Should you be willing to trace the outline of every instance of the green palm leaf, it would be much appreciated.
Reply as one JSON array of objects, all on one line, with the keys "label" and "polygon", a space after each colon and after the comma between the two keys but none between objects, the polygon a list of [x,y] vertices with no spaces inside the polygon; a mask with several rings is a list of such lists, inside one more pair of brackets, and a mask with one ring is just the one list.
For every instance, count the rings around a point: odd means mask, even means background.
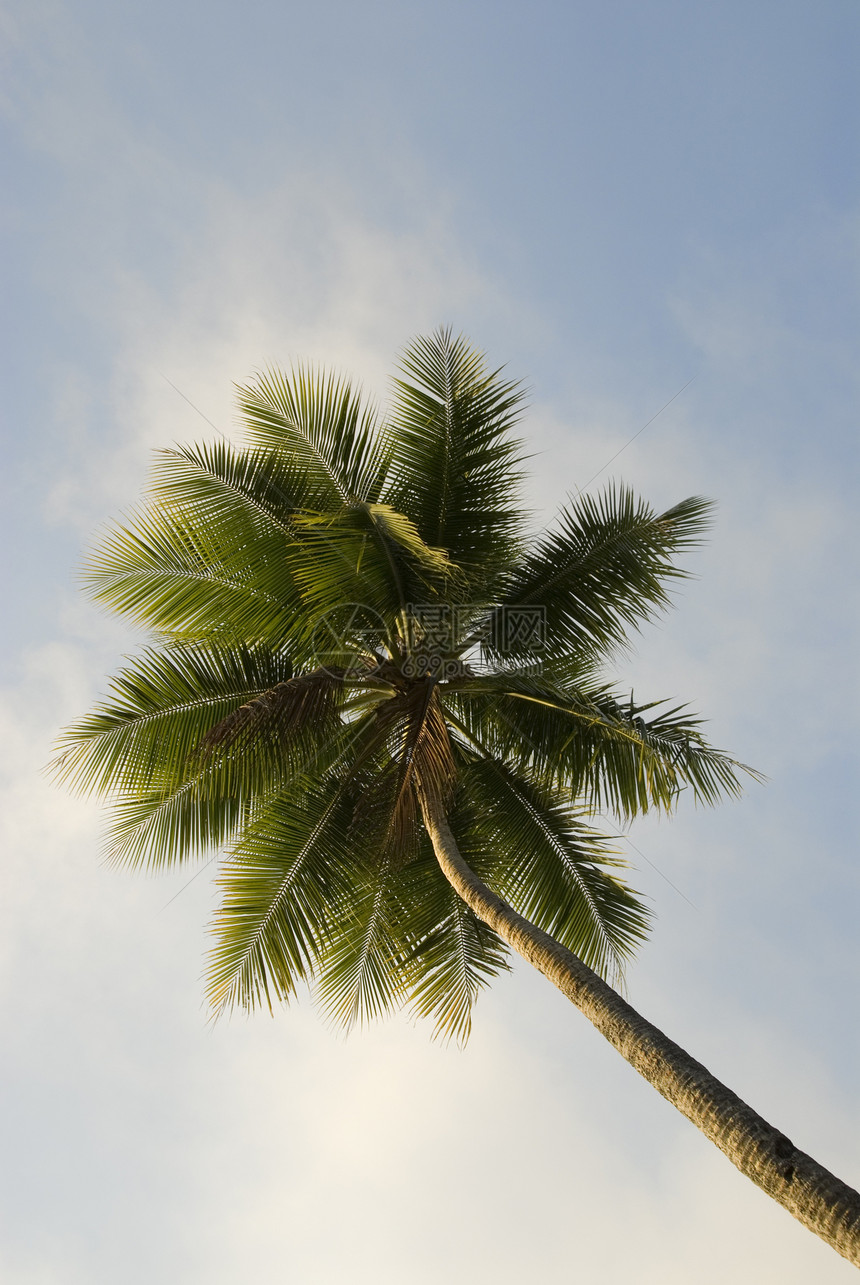
[{"label": "green palm leaf", "polygon": [[337,603],[354,603],[388,621],[392,637],[410,600],[425,598],[435,585],[446,585],[456,573],[444,553],[424,544],[410,520],[386,505],[355,505],[330,515],[297,514],[294,521],[299,545],[284,555],[302,596],[309,622],[314,623]]},{"label": "green palm leaf", "polygon": [[233,848],[217,879],[224,895],[213,924],[216,942],[210,956],[207,996],[215,1011],[234,1006],[250,1009],[292,997],[298,985],[313,976],[326,943],[336,931],[336,908],[343,904],[349,886],[344,862],[351,804],[342,782],[332,777],[319,786],[293,790],[269,803]]},{"label": "green palm leaf", "polygon": [[[482,989],[501,973],[509,969],[507,946],[490,927],[477,917],[456,894],[440,871],[431,846],[425,836],[417,859],[403,870],[404,935],[408,944],[404,954],[411,1006],[416,1016],[432,1020],[438,1037],[464,1044],[471,1033],[471,1011]],[[479,845],[471,845],[471,832],[461,824],[458,828],[458,838],[471,865],[480,869],[487,859],[486,851]]]},{"label": "green palm leaf", "polygon": [[[189,645],[178,644],[159,651],[149,648],[111,680],[111,696],[63,733],[53,767],[59,779],[84,792],[130,791],[185,777],[194,752],[211,729],[247,701],[293,678],[293,667],[285,653],[260,647],[224,646],[215,642]],[[252,774],[256,767],[250,760],[241,770]]]},{"label": "green palm leaf", "polygon": [[169,512],[151,505],[131,514],[125,524],[110,531],[85,567],[84,582],[96,600],[161,634],[189,641],[227,635],[248,642],[279,642],[289,636],[298,596],[283,558],[283,543],[275,538],[254,541],[255,559],[249,560],[246,546],[232,542],[228,532],[200,524],[191,513]]},{"label": "green palm leaf", "polygon": [[198,522],[220,529],[229,529],[236,543],[253,542],[261,535],[278,537],[289,544],[294,542],[293,518],[296,513],[326,511],[330,497],[328,490],[318,485],[313,474],[292,459],[271,449],[255,448],[238,450],[225,440],[220,440],[157,452],[150,491],[161,508],[193,513]]},{"label": "green palm leaf", "polygon": [[571,806],[567,792],[554,791],[492,759],[472,761],[462,773],[462,787],[471,811],[473,832],[480,835],[492,854],[492,871],[488,880],[522,915],[573,951],[597,973],[615,983],[621,982],[625,962],[646,936],[650,915],[635,893],[621,881],[620,872],[626,865],[602,837],[586,824],[582,810]]},{"label": "green palm leaf", "polygon": [[[308,681],[294,677],[291,663],[283,653],[262,648],[226,647],[212,643],[173,646],[163,651],[146,651],[113,679],[111,696],[64,733],[53,767],[56,776],[78,790],[112,795],[112,821],[107,834],[107,855],[110,860],[159,867],[200,854],[229,840],[241,823],[290,776],[321,768],[337,750],[337,721],[333,683],[327,704],[317,700],[303,718],[284,725],[283,704],[272,704],[272,693],[289,692]],[[199,753],[214,733],[250,709],[256,714],[241,721],[247,738],[249,721],[255,723],[254,753],[235,753],[234,741],[221,734],[208,753]]]},{"label": "green palm leaf", "polygon": [[[604,653],[623,646],[630,632],[670,606],[667,586],[687,575],[674,561],[678,554],[702,542],[712,504],[695,496],[659,515],[625,488],[610,486],[599,496],[582,495],[561,512],[556,529],[545,534],[511,571],[498,605],[483,624],[486,650],[494,661],[539,660]],[[516,621],[516,609],[539,609],[545,624],[538,650],[519,642],[510,622]]]},{"label": "green palm leaf", "polygon": [[711,804],[724,796],[740,796],[744,777],[762,779],[754,770],[709,745],[702,734],[700,720],[687,714],[682,707],[667,710],[647,720],[643,716],[654,706],[624,703],[606,687],[582,687],[570,691],[554,684],[546,677],[506,673],[478,677],[452,685],[443,700],[456,715],[466,735],[488,755],[505,761],[566,792],[597,812],[608,810],[624,820],[654,808],[669,811],[675,806],[680,791],[689,788],[696,802]]},{"label": "green palm leaf", "polygon": [[446,549],[451,560],[466,571],[475,585],[489,583],[514,549],[521,530],[522,512],[518,504],[520,444],[510,436],[524,399],[519,385],[499,379],[499,372],[488,372],[482,355],[444,329],[430,337],[416,339],[404,352],[400,365],[405,378],[396,381],[390,441],[392,454],[391,479],[383,496],[396,509],[408,515],[428,545]]},{"label": "green palm leaf", "polygon": [[379,1017],[401,1006],[407,993],[403,951],[399,931],[403,918],[403,904],[399,895],[400,878],[389,857],[351,864],[349,890],[341,900],[337,921],[318,967],[315,995],[322,1009],[333,1022],[347,1030]]},{"label": "green palm leaf", "polygon": [[360,501],[377,502],[389,465],[390,447],[373,408],[362,406],[361,396],[346,380],[299,364],[288,374],[273,368],[257,375],[253,383],[238,387],[238,402],[243,421],[255,445],[276,452],[305,471],[319,491],[327,495],[329,508]]}]

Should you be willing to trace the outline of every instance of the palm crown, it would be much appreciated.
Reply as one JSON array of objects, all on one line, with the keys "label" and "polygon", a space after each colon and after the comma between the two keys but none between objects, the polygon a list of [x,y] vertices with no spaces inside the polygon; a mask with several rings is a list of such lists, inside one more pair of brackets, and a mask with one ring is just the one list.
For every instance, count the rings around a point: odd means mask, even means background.
[{"label": "palm crown", "polygon": [[647,930],[648,910],[623,880],[623,862],[588,821],[601,810],[624,820],[649,809],[671,809],[684,788],[707,804],[737,792],[744,767],[706,743],[695,718],[621,698],[606,684],[604,665],[637,627],[667,606],[678,554],[702,539],[709,503],[694,497],[659,515],[620,486],[569,503],[544,535],[529,540],[519,498],[521,450],[512,435],[523,393],[446,329],[412,342],[403,356],[389,414],[382,418],[347,382],[307,368],[265,372],[238,393],[248,443],[240,449],[220,441],[161,452],[148,499],[91,557],[86,576],[96,598],[153,630],[154,643],[114,678],[111,696],[66,732],[56,767],[63,778],[113,798],[107,849],[112,860],[157,868],[223,849],[208,987],[215,1008],[287,999],[307,981],[328,1014],[347,1025],[408,1001],[444,1034],[465,1039],[479,988],[507,965],[507,944],[456,894],[437,861],[425,821],[428,804],[443,808],[460,851],[472,870],[521,914],[612,981]]}]

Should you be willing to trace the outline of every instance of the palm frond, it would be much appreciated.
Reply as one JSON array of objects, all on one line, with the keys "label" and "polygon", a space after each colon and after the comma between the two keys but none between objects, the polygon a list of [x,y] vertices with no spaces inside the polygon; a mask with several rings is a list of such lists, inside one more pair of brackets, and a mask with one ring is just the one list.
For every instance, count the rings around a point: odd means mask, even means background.
[{"label": "palm frond", "polygon": [[285,555],[293,577],[301,592],[304,611],[313,628],[318,617],[328,613],[334,604],[352,603],[379,616],[388,625],[389,643],[401,626],[399,622],[410,599],[423,600],[434,587],[449,583],[456,573],[443,552],[425,545],[409,519],[386,505],[359,505],[344,508],[333,514],[300,514],[293,521],[300,545]]},{"label": "palm frond", "polygon": [[[557,528],[546,533],[512,570],[497,607],[487,615],[482,627],[485,651],[494,661],[537,660],[575,655],[603,654],[623,645],[629,633],[671,605],[667,587],[687,575],[673,560],[678,554],[701,543],[712,503],[695,496],[658,515],[625,487],[610,486],[597,496],[582,495],[560,513]],[[515,628],[518,611],[538,610],[543,618],[539,644],[518,639]]]},{"label": "palm frond", "polygon": [[[421,843],[420,856],[402,872],[402,897],[405,915],[401,930],[405,941],[405,970],[408,980],[411,1009],[416,1016],[433,1020],[437,1037],[464,1045],[471,1034],[472,1011],[481,991],[500,973],[509,970],[509,949],[502,939],[465,905],[442,874],[426,834]],[[486,851],[472,846],[470,833],[461,823],[455,804],[451,814],[466,861],[481,869],[486,859]]]},{"label": "palm frond", "polygon": [[300,462],[271,449],[258,448],[238,449],[222,438],[213,442],[174,447],[156,454],[149,491],[161,509],[192,512],[200,523],[220,529],[230,528],[234,544],[243,547],[255,543],[260,534],[277,535],[289,544],[295,541],[291,518],[301,512],[320,513],[330,508],[330,494]]},{"label": "palm frond", "polygon": [[58,739],[58,754],[51,767],[57,778],[80,792],[91,793],[127,792],[184,779],[198,747],[213,730],[245,704],[293,678],[293,666],[287,654],[279,650],[213,643],[177,644],[163,650],[147,649],[111,680],[109,697],[98,703],[90,713],[68,727]]},{"label": "palm frond", "polygon": [[[111,696],[62,734],[53,773],[77,790],[106,794],[111,802],[111,818],[106,837],[106,857],[111,861],[159,868],[223,845],[287,779],[312,771],[320,772],[338,752],[338,725],[334,696],[335,680],[325,679],[325,696],[307,690],[324,684],[294,678],[288,657],[278,651],[210,643],[146,651],[113,679]],[[249,740],[249,720],[257,731],[251,748],[241,745],[240,729]],[[286,687],[290,694],[282,708],[270,696]]]},{"label": "palm frond", "polygon": [[493,854],[491,884],[522,915],[571,950],[604,978],[617,985],[622,980],[624,963],[646,936],[650,917],[639,897],[618,878],[625,864],[602,836],[588,825],[582,810],[571,806],[569,793],[553,790],[493,759],[474,759],[461,769],[461,789],[471,808],[472,826]]},{"label": "palm frond", "polygon": [[419,586],[424,590],[443,589],[459,582],[462,578],[460,571],[450,560],[445,549],[431,547],[422,540],[415,525],[410,519],[387,504],[369,504],[364,506],[369,520],[375,529],[380,542],[401,564],[406,563],[413,574],[407,586],[407,600],[413,599]]},{"label": "palm frond", "polygon": [[284,559],[284,543],[273,537],[255,540],[253,559],[248,557],[247,546],[234,544],[228,533],[199,524],[191,513],[166,512],[152,505],[133,512],[123,525],[117,525],[91,554],[84,569],[84,583],[95,600],[160,633],[187,641],[229,635],[247,642],[283,642],[290,634],[298,599],[295,586]]},{"label": "palm frond", "polygon": [[235,1006],[250,1009],[291,998],[300,982],[310,981],[325,946],[337,929],[336,912],[347,896],[347,836],[351,806],[343,782],[333,777],[314,787],[294,790],[270,802],[236,844],[223,865],[217,881],[223,898],[214,918],[215,945],[210,954],[207,993],[211,1007],[218,1012]]},{"label": "palm frond", "polygon": [[483,355],[445,328],[431,336],[416,338],[401,357],[401,369],[405,378],[395,381],[391,428],[392,468],[384,499],[412,519],[426,543],[444,549],[475,585],[486,585],[510,557],[520,533],[522,512],[516,502],[521,446],[509,435],[519,416],[524,394],[518,384],[502,380],[498,371],[488,372]]},{"label": "palm frond", "polygon": [[[267,797],[267,790],[262,786],[249,795],[214,789],[212,775],[198,769],[184,780],[160,788],[142,789],[110,800],[102,848],[103,858],[110,865],[157,872],[214,854],[235,839],[253,818]],[[266,783],[272,790],[283,783],[280,777]]]},{"label": "palm frond", "polygon": [[258,750],[264,741],[277,750],[289,749],[289,741],[311,729],[328,740],[340,725],[339,707],[344,677],[327,669],[318,669],[310,672],[292,676],[261,693],[256,694],[209,729],[197,747],[197,753],[209,760],[217,751],[234,750],[238,745],[244,755]]},{"label": "palm frond", "polygon": [[689,788],[696,802],[712,804],[724,797],[737,797],[742,793],[744,777],[762,779],[754,770],[709,745],[702,733],[700,720],[688,714],[683,707],[663,711],[650,719],[643,718],[655,705],[623,702],[607,687],[566,691],[536,676],[509,674],[485,675],[454,685],[443,694],[444,703],[461,725],[467,737],[486,754],[539,777],[548,784],[566,788],[582,805],[596,811],[607,810],[624,819],[654,809],[672,811],[682,790]]},{"label": "palm frond", "polygon": [[347,1028],[401,1005],[409,996],[416,1014],[434,1018],[438,1034],[464,1042],[469,1033],[471,1008],[481,987],[505,965],[506,947],[489,927],[476,919],[443,877],[427,837],[420,826],[417,794],[430,791],[448,800],[453,792],[455,771],[449,738],[431,683],[381,703],[368,723],[367,749],[392,749],[393,757],[371,770],[364,754],[365,772],[353,778],[355,804],[349,836],[354,886],[338,917],[339,931],[325,950],[315,993],[330,1018]]},{"label": "palm frond", "polygon": [[361,501],[377,502],[389,465],[389,444],[372,407],[363,406],[360,394],[345,379],[299,363],[288,373],[272,368],[258,374],[252,383],[237,388],[241,418],[253,442],[267,450],[272,450],[301,467],[329,497],[328,507]]},{"label": "palm frond", "polygon": [[330,1020],[347,1031],[356,1025],[362,1025],[402,1005],[406,994],[403,955],[398,929],[405,910],[398,894],[400,879],[389,861],[384,859],[350,863],[349,890],[341,899],[336,923],[321,959],[314,989],[315,998]]}]

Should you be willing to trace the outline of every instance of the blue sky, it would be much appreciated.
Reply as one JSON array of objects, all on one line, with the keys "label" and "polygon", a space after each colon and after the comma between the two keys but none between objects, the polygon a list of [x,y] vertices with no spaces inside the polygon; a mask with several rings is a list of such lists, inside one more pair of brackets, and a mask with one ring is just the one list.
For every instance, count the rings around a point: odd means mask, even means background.
[{"label": "blue sky", "polygon": [[468,1051],[441,1049],[405,1020],[338,1042],[304,1005],[275,1019],[206,1025],[200,978],[211,899],[205,875],[184,889],[188,875],[141,881],[98,865],[98,809],[52,790],[40,774],[55,728],[85,708],[135,636],[79,599],[74,572],[96,527],[137,499],[153,448],[210,431],[170,381],[210,420],[230,431],[232,384],[267,362],[306,356],[353,371],[383,398],[396,351],[414,334],[448,321],[530,385],[531,501],[540,520],[607,463],[690,378],[694,382],[596,478],[624,478],[659,506],[696,492],[719,500],[716,530],[672,616],[648,633],[619,676],[642,693],[688,699],[711,719],[711,735],[772,778],[739,804],[636,827],[631,857],[659,915],[654,936],[629,974],[630,998],[806,1150],[860,1184],[858,1125],[856,781],[858,193],[858,13],[854,3],[548,3],[96,4],[10,0],[2,9],[4,198],[3,505],[8,623],[2,651],[5,897],[0,976],[7,1176],[0,1226],[0,1274],[15,1285],[116,1281],[339,1283],[518,1281],[525,1272],[604,1282],[839,1282],[852,1270],[757,1193],[618,1059],[544,982],[520,969],[481,1003]]}]

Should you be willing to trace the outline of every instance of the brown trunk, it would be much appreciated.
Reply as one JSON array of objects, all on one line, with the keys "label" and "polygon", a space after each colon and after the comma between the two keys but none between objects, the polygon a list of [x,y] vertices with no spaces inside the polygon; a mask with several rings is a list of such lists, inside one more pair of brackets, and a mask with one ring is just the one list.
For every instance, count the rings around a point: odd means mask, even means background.
[{"label": "brown trunk", "polygon": [[429,800],[424,806],[424,817],[441,869],[453,887],[479,918],[489,924],[506,942],[557,986],[637,1071],[723,1151],[733,1164],[786,1210],[856,1266],[860,1266],[860,1195],[800,1150],[653,1025],[644,1019],[575,955],[517,913],[477,878],[462,858],[441,805]]}]

